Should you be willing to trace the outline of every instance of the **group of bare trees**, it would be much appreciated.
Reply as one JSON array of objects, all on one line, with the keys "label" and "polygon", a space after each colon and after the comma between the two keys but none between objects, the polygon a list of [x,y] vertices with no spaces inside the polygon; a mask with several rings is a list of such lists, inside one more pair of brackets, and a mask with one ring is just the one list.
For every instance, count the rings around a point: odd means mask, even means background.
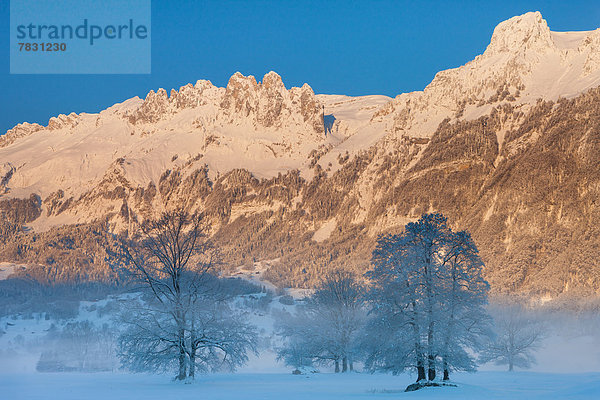
[{"label": "group of bare trees", "polygon": [[278,350],[279,358],[297,368],[318,365],[332,365],[336,373],[352,370],[354,361],[361,361],[367,369],[399,373],[409,369],[417,371],[417,382],[432,382],[442,373],[442,380],[449,381],[451,371],[475,371],[478,362],[495,361],[510,366],[527,367],[533,359],[533,351],[539,343],[541,332],[538,326],[528,322],[525,314],[513,306],[495,310],[496,321],[495,326],[487,308],[488,284],[483,277],[483,265],[475,245],[469,234],[464,231],[454,232],[447,224],[446,218],[440,214],[425,214],[416,222],[407,225],[403,233],[396,235],[384,235],[379,238],[372,259],[373,268],[362,277],[339,271],[328,274],[304,304],[296,307],[295,313],[282,312],[277,317],[277,329],[284,342]]},{"label": "group of bare trees", "polygon": [[[397,373],[410,369],[417,371],[417,382],[432,382],[441,371],[445,380],[449,380],[451,371],[475,371],[477,353],[482,361],[495,361],[513,367],[527,367],[533,360],[532,350],[536,348],[542,335],[539,327],[528,322],[524,316],[511,309],[504,313],[497,313],[496,334],[492,330],[492,320],[486,309],[489,286],[482,276],[483,263],[469,233],[452,231],[441,214],[425,214],[417,222],[408,224],[402,234],[381,236],[373,253],[371,270],[362,277],[339,269],[326,274],[314,292],[292,310],[277,312],[275,328],[282,340],[277,348],[278,358],[299,369],[316,365],[331,365],[336,373],[352,371],[356,362],[361,362],[367,369]],[[137,371],[176,370],[178,380],[193,379],[197,371],[233,369],[247,361],[249,352],[256,352],[257,332],[242,313],[230,306],[230,297],[221,286],[221,280],[213,273],[217,258],[206,235],[207,228],[201,215],[178,210],[164,213],[159,219],[138,223],[136,231],[119,240],[117,255],[138,293],[121,317],[125,327],[119,338],[119,356],[123,365]]]}]

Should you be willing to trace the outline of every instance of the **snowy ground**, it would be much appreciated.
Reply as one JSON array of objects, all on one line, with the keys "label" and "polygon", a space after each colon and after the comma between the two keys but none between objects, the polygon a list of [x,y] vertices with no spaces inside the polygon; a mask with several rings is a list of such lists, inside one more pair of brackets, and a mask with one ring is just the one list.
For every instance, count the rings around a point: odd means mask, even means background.
[{"label": "snowy ground", "polygon": [[109,399],[113,400],[196,399],[224,400],[229,399],[285,400],[306,399],[317,400],[326,399],[457,399],[597,399],[600,395],[600,373],[590,373],[578,375],[519,372],[482,372],[475,374],[460,374],[456,376],[457,388],[428,388],[417,392],[403,393],[404,388],[413,380],[407,375],[394,376],[379,374],[314,374],[307,376],[297,376],[289,374],[224,374],[201,376],[192,384],[174,383],[164,376],[101,373],[95,374],[61,373],[57,374],[0,374],[0,385],[3,399],[35,400],[42,399],[82,400]]},{"label": "snowy ground", "polygon": [[18,265],[11,263],[2,262],[1,264],[0,262],[0,280],[6,279],[9,275],[11,275],[18,266]]},{"label": "snowy ground", "polygon": [[[505,366],[483,365],[476,374],[454,374],[453,378],[458,388],[428,388],[414,393],[403,393],[405,387],[416,379],[408,373],[397,376],[365,373],[333,374],[325,367],[321,373],[298,376],[290,374],[291,368],[277,361],[274,352],[267,346],[262,346],[259,356],[252,355],[248,363],[235,374],[215,374],[199,376],[195,383],[187,385],[171,381],[170,376],[121,373],[35,373],[35,365],[45,344],[44,338],[53,322],[61,326],[68,321],[56,322],[35,314],[34,318],[6,317],[0,318],[0,400],[73,399],[81,400],[190,399],[230,399],[283,400],[306,399],[312,400],[349,399],[528,399],[600,399],[600,338],[597,319],[586,318],[570,319],[563,317],[549,323],[553,328],[536,355],[538,363],[529,371],[505,372]],[[276,344],[278,338],[273,335],[273,320],[271,312],[276,309],[292,310],[294,306],[282,304],[279,296],[274,296],[266,307],[251,307],[250,319],[258,328],[264,341]],[[77,320],[92,320],[98,325],[111,322],[111,314],[98,314],[109,303],[106,299],[95,302],[82,302]],[[242,272],[238,276],[263,284],[261,266]],[[251,297],[256,299],[267,294],[261,293],[238,300],[241,305]],[[299,292],[285,291],[298,299],[304,295]]]}]

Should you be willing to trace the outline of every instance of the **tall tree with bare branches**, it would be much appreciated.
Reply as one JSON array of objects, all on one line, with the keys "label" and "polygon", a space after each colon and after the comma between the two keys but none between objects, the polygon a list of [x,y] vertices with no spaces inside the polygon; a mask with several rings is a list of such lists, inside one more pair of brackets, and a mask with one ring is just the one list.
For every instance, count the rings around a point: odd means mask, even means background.
[{"label": "tall tree with bare branches", "polygon": [[371,313],[373,317],[367,328],[368,332],[379,335],[379,342],[370,347],[366,361],[367,367],[397,373],[409,368],[417,369],[417,382],[434,381],[438,371],[443,372],[443,380],[449,380],[451,370],[473,371],[476,366],[472,352],[479,350],[483,341],[490,333],[490,319],[485,309],[489,287],[483,276],[483,263],[474,242],[466,231],[453,232],[448,225],[446,218],[440,214],[425,214],[416,222],[407,224],[403,233],[396,235],[384,235],[379,237],[372,259],[373,269],[366,274],[371,281]]},{"label": "tall tree with bare branches", "polygon": [[333,364],[336,372],[346,372],[353,370],[353,363],[357,356],[359,334],[366,318],[365,299],[365,288],[353,273],[337,270],[327,274],[311,296],[307,298],[305,304],[299,307],[294,315],[286,313],[279,315],[277,326],[279,333],[284,339],[284,344],[278,351],[279,358],[298,367],[307,364]]},{"label": "tall tree with bare branches", "polygon": [[147,300],[132,308],[127,321],[129,328],[121,337],[121,356],[124,364],[138,370],[168,368],[176,362],[178,380],[193,378],[198,365],[203,369],[227,365],[233,368],[247,360],[246,351],[254,349],[255,330],[245,322],[241,314],[231,311],[218,289],[218,281],[212,273],[217,259],[206,234],[207,227],[201,214],[191,214],[182,210],[166,211],[157,220],[147,220],[137,225],[138,231],[129,238],[123,238],[120,242],[120,256],[135,282],[140,283],[147,293]]}]

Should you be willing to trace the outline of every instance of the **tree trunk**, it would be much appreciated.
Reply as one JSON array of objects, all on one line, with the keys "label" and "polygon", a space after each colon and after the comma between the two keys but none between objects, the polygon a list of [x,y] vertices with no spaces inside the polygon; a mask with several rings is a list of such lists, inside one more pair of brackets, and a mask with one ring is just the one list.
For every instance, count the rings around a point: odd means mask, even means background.
[{"label": "tree trunk", "polygon": [[353,362],[352,358],[350,358],[349,363],[349,367],[350,371],[354,371],[353,366]]},{"label": "tree trunk", "polygon": [[434,357],[430,355],[428,358],[429,358],[428,375],[428,380],[431,381],[435,380],[436,374],[435,366],[435,362]]},{"label": "tree trunk", "polygon": [[425,275],[426,285],[425,285],[427,300],[427,318],[429,322],[428,324],[427,337],[427,350],[428,372],[428,380],[431,381],[435,380],[436,372],[435,368],[434,343],[435,322],[433,312],[433,295],[432,291],[433,287],[432,278],[432,272],[430,267],[431,263],[431,258],[429,254],[425,261]]},{"label": "tree trunk", "polygon": [[177,378],[177,380],[185,380],[186,376],[186,356],[184,351],[182,347],[180,350],[179,357],[179,372]]},{"label": "tree trunk", "polygon": [[451,293],[450,312],[448,326],[445,335],[443,354],[442,361],[443,359],[443,381],[449,381],[449,358],[451,337],[456,335],[454,331],[455,317],[455,309],[457,305],[457,294],[460,289],[458,282],[457,273],[458,263],[455,255],[454,260],[451,264],[452,291]]},{"label": "tree trunk", "polygon": [[179,380],[185,380],[186,376],[186,355],[184,345],[185,347],[184,338],[184,332],[181,328],[178,333],[179,341],[179,370],[178,375],[176,379]]},{"label": "tree trunk", "polygon": [[342,372],[344,373],[348,371],[348,361],[346,356],[343,357],[342,366]]},{"label": "tree trunk", "polygon": [[425,370],[424,366],[422,364],[417,366],[417,370],[418,374],[417,382],[421,381],[426,379]]},{"label": "tree trunk", "polygon": [[[431,381],[435,380],[436,374],[436,362],[434,354],[433,356],[434,346],[434,321],[430,321],[428,328],[427,345],[428,354],[427,358],[428,362],[428,380]],[[432,313],[430,310],[430,319],[432,315]]]},{"label": "tree trunk", "polygon": [[337,358],[335,361],[335,373],[339,373],[340,371],[340,366],[339,361]]},{"label": "tree trunk", "polygon": [[449,380],[449,371],[448,356],[444,356],[442,357],[443,373],[443,380],[445,381]]},{"label": "tree trunk", "polygon": [[188,377],[192,379],[192,380],[195,379],[195,367],[196,347],[194,344],[192,344],[189,359],[189,370]]},{"label": "tree trunk", "polygon": [[412,300],[413,314],[413,319],[411,324],[413,329],[415,352],[416,362],[418,375],[417,382],[421,381],[426,379],[425,371],[423,354],[420,342],[420,334],[418,326],[418,322],[414,310],[416,310],[416,302]]}]

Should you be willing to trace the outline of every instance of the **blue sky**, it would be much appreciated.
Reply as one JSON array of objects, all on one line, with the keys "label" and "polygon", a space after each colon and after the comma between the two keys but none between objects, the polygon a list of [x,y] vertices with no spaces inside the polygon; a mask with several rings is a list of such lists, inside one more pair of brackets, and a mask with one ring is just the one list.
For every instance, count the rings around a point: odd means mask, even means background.
[{"label": "blue sky", "polygon": [[497,23],[524,12],[540,10],[552,30],[590,30],[600,27],[600,2],[594,1],[339,1],[232,1],[152,0],[152,73],[148,75],[9,75],[9,0],[0,0],[0,45],[2,49],[0,60],[0,135],[19,122],[25,121],[46,124],[50,117],[62,113],[97,112],[113,104],[134,96],[144,97],[149,90],[163,87],[169,90],[200,79],[210,79],[215,85],[224,86],[235,71],[253,75],[260,79],[267,71],[274,70],[282,76],[287,87],[309,83],[317,93],[330,93],[354,95],[381,94],[393,96],[403,92],[423,89],[439,70],[460,66],[484,51]]}]

